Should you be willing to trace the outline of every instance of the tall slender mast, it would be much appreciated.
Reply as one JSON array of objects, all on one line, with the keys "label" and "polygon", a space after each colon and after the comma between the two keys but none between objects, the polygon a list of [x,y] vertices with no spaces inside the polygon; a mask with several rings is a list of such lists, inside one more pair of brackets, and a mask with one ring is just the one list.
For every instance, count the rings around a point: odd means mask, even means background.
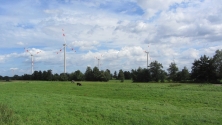
[{"label": "tall slender mast", "polygon": [[65,44],[63,44],[64,48],[64,73],[66,73],[66,41],[64,31],[62,28],[64,40]]},{"label": "tall slender mast", "polygon": [[98,68],[99,70],[100,63],[100,59],[98,57]]},{"label": "tall slender mast", "polygon": [[[149,52],[147,51],[144,52],[147,54],[147,69],[149,69],[148,59],[149,57]],[[149,44],[148,47],[149,49]]]},{"label": "tall slender mast", "polygon": [[145,52],[147,55],[147,70],[149,68],[148,63],[148,58],[149,52],[145,51]]},{"label": "tall slender mast", "polygon": [[64,73],[66,73],[66,44],[63,44],[64,48]]},{"label": "tall slender mast", "polygon": [[33,55],[31,53],[31,76],[33,73],[33,69],[34,61],[33,63],[34,59],[33,61]]}]

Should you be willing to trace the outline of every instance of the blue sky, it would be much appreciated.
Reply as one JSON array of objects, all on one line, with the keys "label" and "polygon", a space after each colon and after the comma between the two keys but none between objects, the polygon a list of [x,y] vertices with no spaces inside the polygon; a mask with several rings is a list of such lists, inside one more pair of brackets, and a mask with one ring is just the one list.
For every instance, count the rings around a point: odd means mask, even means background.
[{"label": "blue sky", "polygon": [[[64,43],[63,36],[63,28],[67,44],[67,72],[70,73],[80,69],[84,73],[87,66],[93,67],[98,65],[96,57],[100,59],[100,70],[110,69],[113,72],[122,69],[126,72],[139,67],[146,68],[146,53],[143,51],[149,51],[149,62],[156,60],[163,65],[164,69],[168,68],[170,63],[175,61],[180,70],[185,66],[191,71],[192,64],[195,59],[199,59],[201,55],[213,56],[216,50],[222,48],[222,19],[221,15],[222,11],[222,1],[220,0],[131,0],[120,0],[116,1],[110,0],[52,0],[48,1],[42,0],[9,0],[11,1],[0,0],[0,57],[0,76],[7,76],[29,74],[31,73],[31,59],[30,53],[34,55],[34,70],[41,71],[52,69],[54,73],[63,73],[63,51],[58,54],[56,53],[62,49]],[[76,51],[71,51],[73,47]],[[24,48],[30,52],[27,53]]]}]

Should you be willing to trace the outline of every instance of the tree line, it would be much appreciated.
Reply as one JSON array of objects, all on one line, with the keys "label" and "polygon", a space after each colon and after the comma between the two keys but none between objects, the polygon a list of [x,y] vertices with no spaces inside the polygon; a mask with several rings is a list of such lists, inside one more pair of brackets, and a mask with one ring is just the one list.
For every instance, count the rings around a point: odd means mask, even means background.
[{"label": "tree line", "polygon": [[193,82],[198,83],[196,82],[204,83],[202,82],[213,83],[221,83],[222,77],[222,50],[217,50],[212,58],[205,55],[201,56],[199,59],[195,59],[191,68],[191,72],[188,71],[187,67],[182,68],[184,69],[179,70],[176,63],[172,62],[167,69],[167,71],[163,70],[163,68],[162,64],[155,60],[149,64],[148,68],[143,68],[139,67],[138,69],[132,69],[130,73],[130,71],[123,71],[121,68],[118,72],[118,74],[116,70],[113,75],[109,69],[99,71],[98,67],[94,67],[93,70],[91,67],[87,67],[85,72],[83,73],[79,70],[76,71],[71,73],[52,74],[52,70],[42,71],[34,71],[32,75],[25,74],[21,76],[15,75],[11,78],[7,76],[4,77],[0,76],[1,81],[2,80],[10,80],[8,79],[17,80],[33,80],[56,81],[66,81],[70,80],[81,81],[108,81],[112,79],[117,79],[121,81],[122,83],[126,79],[130,79],[134,82],[189,82]]}]

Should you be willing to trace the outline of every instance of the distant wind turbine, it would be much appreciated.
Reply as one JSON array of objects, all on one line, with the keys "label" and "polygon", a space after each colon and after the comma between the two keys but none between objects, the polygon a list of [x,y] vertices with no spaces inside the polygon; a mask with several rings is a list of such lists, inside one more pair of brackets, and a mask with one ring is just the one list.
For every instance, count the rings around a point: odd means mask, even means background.
[{"label": "distant wind turbine", "polygon": [[[149,52],[148,51],[144,51],[147,55],[147,70],[149,68],[148,63]],[[148,47],[149,49],[149,44]]]},{"label": "distant wind turbine", "polygon": [[[94,57],[98,60],[98,70],[100,66],[100,59],[102,59],[98,57]],[[100,57],[104,56],[102,55],[102,53]]]},{"label": "distant wind turbine", "polygon": [[36,55],[40,53],[42,51],[39,51],[35,53],[34,54],[29,51],[29,50],[24,48],[26,52],[28,52],[30,54],[31,58],[31,74],[33,74],[33,69],[34,61],[33,57],[34,59],[34,55]]},{"label": "distant wind turbine", "polygon": [[14,76],[16,74],[14,73],[15,71],[16,70],[19,68],[10,68],[10,71],[11,69]]}]

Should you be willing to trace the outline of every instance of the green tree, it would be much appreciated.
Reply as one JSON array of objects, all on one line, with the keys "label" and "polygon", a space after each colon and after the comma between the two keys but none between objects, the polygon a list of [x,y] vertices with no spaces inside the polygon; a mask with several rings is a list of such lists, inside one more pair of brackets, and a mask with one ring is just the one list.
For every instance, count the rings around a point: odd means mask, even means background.
[{"label": "green tree", "polygon": [[101,72],[100,70],[100,81],[105,81],[106,82],[110,80],[110,75],[109,71],[106,70],[104,73],[103,69]]},{"label": "green tree", "polygon": [[43,71],[42,78],[42,80],[47,80],[47,72],[45,71]]},{"label": "green tree", "polygon": [[59,81],[60,79],[60,78],[59,74],[55,73],[57,74],[54,74],[52,80],[55,81]]},{"label": "green tree", "polygon": [[154,81],[158,82],[161,78],[163,76],[161,76],[163,71],[162,68],[163,68],[162,64],[161,64],[156,61],[152,62],[150,64],[150,70],[149,68],[150,72],[150,73],[152,81]]},{"label": "green tree", "polygon": [[42,71],[40,71],[38,72],[38,76],[37,80],[42,80]]},{"label": "green tree", "polygon": [[38,73],[39,75],[38,71],[34,71],[32,77],[33,80],[38,80]]},{"label": "green tree", "polygon": [[15,80],[20,80],[20,77],[18,75],[14,75],[13,78]]},{"label": "green tree", "polygon": [[48,81],[52,81],[53,77],[52,70],[47,70],[47,74],[46,77],[47,75],[46,80]]},{"label": "green tree", "polygon": [[112,78],[112,75],[109,69],[106,69],[105,74],[106,78],[109,80],[113,79]]},{"label": "green tree", "polygon": [[25,80],[31,80],[31,78],[32,76],[27,74],[23,74],[25,75],[22,75],[22,79]]},{"label": "green tree", "polygon": [[149,82],[151,80],[150,71],[146,68],[142,69],[140,66],[137,70],[133,70],[132,68],[131,75],[133,82]]},{"label": "green tree", "polygon": [[117,79],[117,72],[115,70],[114,73],[113,78]]},{"label": "green tree", "polygon": [[125,79],[131,79],[131,73],[128,71],[124,71],[124,75]]},{"label": "green tree", "polygon": [[71,79],[76,81],[80,81],[84,80],[84,74],[79,70],[75,71],[75,72],[71,74]]},{"label": "green tree", "polygon": [[189,80],[190,80],[190,74],[187,68],[188,67],[184,67],[180,73],[180,79],[179,80],[183,82],[185,82]]},{"label": "green tree", "polygon": [[124,74],[122,70],[119,70],[118,77],[118,78],[121,82],[125,82],[124,81],[125,77],[124,79]]},{"label": "green tree", "polygon": [[68,77],[67,73],[61,73],[60,76],[60,81],[68,81]]},{"label": "green tree", "polygon": [[160,81],[163,82],[164,82],[165,78],[166,80],[167,74],[164,70],[161,70],[160,75]]},{"label": "green tree", "polygon": [[221,80],[222,78],[222,50],[216,50],[215,55],[213,57],[213,66],[215,67],[215,71],[217,78]]},{"label": "green tree", "polygon": [[94,67],[92,73],[93,71],[93,81],[100,81],[101,79],[101,74],[98,68],[99,67]]},{"label": "green tree", "polygon": [[168,74],[168,79],[173,81],[177,81],[177,80],[178,66],[177,68],[176,63],[171,63],[169,66],[168,70],[167,68]]},{"label": "green tree", "polygon": [[91,67],[87,67],[87,68],[84,74],[86,82],[87,81],[93,81],[93,73]]},{"label": "green tree", "polygon": [[214,61],[205,55],[203,56],[201,56],[199,60],[195,60],[192,67],[191,76],[192,80],[196,82],[215,82],[216,80],[216,73],[213,71],[215,71],[215,67],[214,67],[212,62]]}]

